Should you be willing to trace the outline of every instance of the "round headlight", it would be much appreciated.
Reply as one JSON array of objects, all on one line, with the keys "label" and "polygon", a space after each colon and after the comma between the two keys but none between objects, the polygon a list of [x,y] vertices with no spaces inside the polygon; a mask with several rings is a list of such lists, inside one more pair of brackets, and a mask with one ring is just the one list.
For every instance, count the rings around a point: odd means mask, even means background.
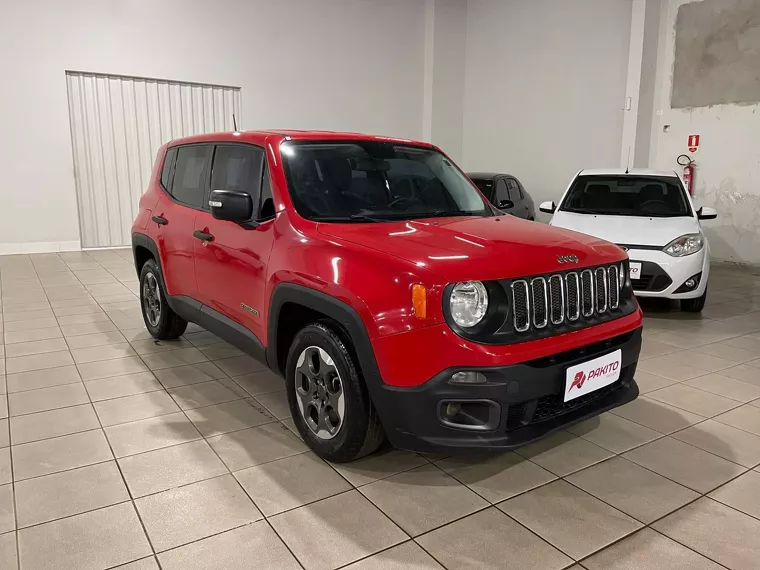
[{"label": "round headlight", "polygon": [[458,282],[452,290],[450,298],[450,312],[454,323],[463,328],[471,328],[478,324],[485,316],[488,306],[488,294],[484,285],[480,281]]}]

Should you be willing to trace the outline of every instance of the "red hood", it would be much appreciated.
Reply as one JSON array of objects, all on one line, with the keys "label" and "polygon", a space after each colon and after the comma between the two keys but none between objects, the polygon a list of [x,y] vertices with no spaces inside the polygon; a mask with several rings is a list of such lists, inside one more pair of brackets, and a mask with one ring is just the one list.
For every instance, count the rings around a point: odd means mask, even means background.
[{"label": "red hood", "polygon": [[[451,282],[470,280],[493,280],[545,273],[612,262],[622,259],[624,255],[618,247],[608,242],[586,235],[508,216],[485,218],[473,217],[442,218],[413,221],[354,224],[319,224],[318,229],[320,233],[393,255],[429,269]],[[558,256],[577,255],[578,263],[559,264]]]}]

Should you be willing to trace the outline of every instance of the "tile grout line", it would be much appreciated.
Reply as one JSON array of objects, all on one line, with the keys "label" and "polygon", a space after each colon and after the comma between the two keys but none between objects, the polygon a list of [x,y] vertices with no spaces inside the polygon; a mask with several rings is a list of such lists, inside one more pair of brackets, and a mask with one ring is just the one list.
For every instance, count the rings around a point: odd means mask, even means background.
[{"label": "tile grout line", "polygon": [[[120,465],[116,458],[111,442],[106,433],[99,416],[96,411],[84,380],[82,380],[82,383],[96,418],[100,426],[100,430],[109,448],[113,461],[117,468],[128,497],[132,508],[136,515],[143,531],[145,537],[152,552],[154,557],[156,553],[155,548],[147,532],[147,530],[134,501],[131,490],[128,485]],[[77,372],[81,380],[81,373],[77,365]],[[60,322],[56,316],[56,321],[60,328]],[[89,290],[83,286],[90,296]],[[79,281],[75,274],[74,278]],[[73,354],[70,352],[73,361]],[[19,564],[21,562],[19,557]]]},{"label": "tile grout line", "polygon": [[[131,490],[127,482],[120,464],[113,449],[112,444],[103,426],[99,415],[98,415],[86,384],[83,379],[84,387],[90,401],[104,437],[107,443],[117,469],[128,496],[132,509],[135,513],[142,529],[144,535],[152,552],[154,559],[161,570],[161,566],[156,555],[156,549],[145,526],[143,519],[137,507]],[[106,314],[109,320],[118,328],[115,322],[112,321],[110,315]],[[99,302],[93,298],[93,299],[102,310]],[[81,378],[81,373],[77,365],[77,370]],[[87,287],[83,285],[90,295],[91,295]],[[80,280],[78,279],[75,274],[75,279]]]},{"label": "tile grout line", "polygon": [[[668,437],[669,435],[673,435],[671,434],[663,434],[663,437]],[[619,457],[622,455],[618,454],[614,454],[614,457]],[[685,428],[682,429],[688,429],[688,427],[692,427],[693,426],[688,426]],[[441,470],[439,466],[436,465],[436,467],[440,470]],[[683,430],[678,430],[675,432],[672,433],[678,433],[676,432],[681,431]],[[705,421],[708,419],[711,419],[709,418],[705,418],[704,422]],[[284,423],[280,420],[276,420],[279,421],[281,423]],[[741,474],[736,477],[738,477],[742,476],[742,474]],[[705,494],[706,495],[701,495],[701,497],[703,497],[707,495]],[[383,511],[382,510],[378,508],[378,511],[379,509],[382,513]],[[394,475],[389,475],[389,477],[392,477]],[[290,429],[286,427],[288,426],[283,426],[287,428],[285,429]],[[352,484],[352,486],[355,490],[356,488],[355,486],[354,488]],[[202,436],[204,440],[205,440],[205,437]],[[697,423],[701,423],[703,422],[699,422]],[[699,424],[695,424],[693,425],[697,425]],[[183,410],[182,410],[183,412],[185,411]],[[493,504],[490,505],[493,506]],[[662,438],[657,438],[660,439]],[[652,440],[655,441],[657,440]],[[641,444],[644,445],[646,444]],[[117,463],[118,465],[118,460]],[[226,463],[225,466],[226,468]],[[694,499],[697,500],[699,499]],[[407,542],[409,541],[404,541]],[[631,421],[630,419],[629,421]],[[635,421],[634,423],[636,423]],[[650,443],[649,441],[648,443]],[[683,443],[685,443],[684,441]],[[689,445],[688,443],[687,445]],[[628,451],[630,451],[629,449]],[[425,459],[427,459],[426,457]],[[725,459],[724,457],[723,459]],[[683,508],[682,506],[681,508]],[[422,536],[421,534],[420,536]],[[402,542],[401,544],[403,544]],[[234,382],[234,379],[233,380]],[[92,404],[92,403],[91,402],[91,404]],[[188,419],[189,421],[189,418]],[[285,424],[283,424],[283,425],[284,425]],[[650,427],[650,429],[651,429],[651,428]],[[577,437],[577,436],[576,435],[576,437]],[[109,443],[110,445],[110,442]],[[632,447],[632,449],[633,449],[633,448]],[[704,451],[704,450],[703,449],[703,451]],[[627,452],[627,451],[626,450],[626,452]],[[614,453],[614,452],[613,451],[613,453]],[[709,453],[709,452],[708,451],[708,453]],[[718,455],[718,457],[719,457],[719,456]],[[529,461],[529,460],[528,459],[528,461]],[[223,462],[222,461],[222,463],[223,463]],[[329,466],[329,463],[328,464]],[[743,466],[742,465],[742,467],[743,467]],[[229,472],[229,469],[228,470]],[[233,476],[234,476],[234,475],[233,474]],[[556,482],[556,479],[555,480]],[[572,484],[572,483],[571,482],[571,484]],[[724,484],[725,484],[725,483],[724,482]],[[721,486],[722,486],[722,485],[721,484]],[[473,490],[473,492],[474,492],[474,491]],[[255,502],[254,503],[255,505]],[[489,503],[490,503],[490,502],[489,501]],[[614,508],[614,507],[613,506],[613,508]],[[729,506],[729,508],[730,508],[730,507]],[[674,512],[675,512],[675,511],[674,510]],[[263,516],[263,513],[262,514]],[[672,514],[672,513],[671,512],[671,514]],[[386,516],[387,516],[387,515],[386,514]],[[667,516],[667,515],[666,514],[666,516]],[[265,516],[265,518],[266,518],[266,517]],[[395,524],[395,523],[394,522],[394,524]],[[450,523],[449,522],[449,524],[450,524]],[[271,525],[270,524],[270,526],[271,526]],[[432,532],[432,531],[431,530],[431,532]],[[655,532],[656,532],[656,531],[655,530]],[[542,540],[543,540],[543,539],[542,538]],[[284,542],[284,541],[283,540],[283,542]],[[286,545],[287,547],[287,544]],[[556,548],[556,547],[555,546],[555,548]],[[606,547],[605,546],[605,548],[606,548]],[[687,548],[688,548],[688,547],[687,546]],[[296,558],[296,560],[297,560],[297,559]]]},{"label": "tile grout line", "polygon": [[[228,476],[232,477],[236,484],[258,512],[262,516],[261,520],[265,521],[267,525],[284,546],[299,566],[305,570],[305,569],[298,558],[287,543],[276,530],[262,510],[261,510],[245,488],[234,474],[234,473],[218,453],[216,449],[210,444],[206,437],[200,431],[192,420],[187,414],[185,409],[182,408],[171,393],[165,387],[165,391],[178,407],[187,420],[194,428],[201,438],[201,439],[217,458],[220,463],[227,471]],[[229,532],[236,529],[233,528],[211,535],[203,537],[189,543],[190,544],[216,536],[225,532]],[[231,380],[237,385],[233,378],[229,376],[226,372],[217,366],[221,372],[226,375],[221,379],[228,378]],[[289,429],[275,417],[274,421],[262,425],[268,425],[276,422],[281,424],[284,429]],[[254,521],[246,524],[253,524],[258,521]],[[176,547],[179,548],[187,545],[180,545]],[[187,486],[198,482],[196,482],[186,484]],[[247,393],[241,386],[240,388]],[[243,430],[234,430],[238,432]],[[138,356],[142,359],[142,355]],[[242,428],[246,430],[250,428]],[[235,432],[227,432],[231,434]],[[239,528],[246,525],[241,525]],[[214,379],[216,382],[218,379]],[[245,398],[239,398],[243,400]],[[224,475],[218,477],[224,477]]]},{"label": "tile grout line", "polygon": [[[217,458],[227,471],[228,476],[232,477],[236,484],[251,503],[261,515],[263,518],[259,520],[265,520],[267,524],[290,553],[294,560],[303,568],[303,566],[295,555],[292,551],[290,547],[279,535],[268,520],[262,511],[261,511],[245,489],[240,483],[228,466],[222,459],[218,454],[216,450],[210,444],[207,440],[205,436],[200,432],[195,424],[190,417],[186,414],[186,410],[184,410],[171,393],[169,393],[168,389],[164,386],[164,390],[167,395],[172,399],[186,419],[193,427],[198,435],[200,436],[200,441],[203,441]],[[149,541],[154,552],[154,556],[161,569],[160,562],[148,534],[147,530],[142,522],[142,520],[140,517],[141,523],[143,526],[143,530],[148,538]],[[206,536],[190,542],[186,544],[192,544],[199,541],[204,540],[222,533],[215,533],[214,535]],[[150,370],[148,365],[143,358],[143,355],[138,354],[138,356],[145,366]],[[133,505],[139,516],[139,512],[133,499]],[[220,370],[225,376],[225,377],[229,378],[225,371],[220,368]],[[236,529],[227,529],[222,532],[229,532]],[[178,545],[177,548],[179,548],[187,545]],[[242,525],[236,528],[240,528],[248,525]],[[164,384],[157,379],[162,386]],[[213,362],[211,360],[207,359],[209,362]],[[197,482],[189,483],[188,485],[198,482]],[[152,369],[150,373],[153,373]],[[224,477],[224,475],[218,477]],[[247,524],[253,524],[252,522]]]}]

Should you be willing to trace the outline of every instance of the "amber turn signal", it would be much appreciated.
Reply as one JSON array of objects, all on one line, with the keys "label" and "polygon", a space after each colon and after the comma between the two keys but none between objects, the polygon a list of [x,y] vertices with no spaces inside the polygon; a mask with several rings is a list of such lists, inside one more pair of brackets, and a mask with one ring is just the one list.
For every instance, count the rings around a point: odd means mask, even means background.
[{"label": "amber turn signal", "polygon": [[416,317],[423,319],[426,318],[427,301],[426,294],[426,289],[424,285],[420,284],[414,284],[412,287],[412,301],[413,311]]}]

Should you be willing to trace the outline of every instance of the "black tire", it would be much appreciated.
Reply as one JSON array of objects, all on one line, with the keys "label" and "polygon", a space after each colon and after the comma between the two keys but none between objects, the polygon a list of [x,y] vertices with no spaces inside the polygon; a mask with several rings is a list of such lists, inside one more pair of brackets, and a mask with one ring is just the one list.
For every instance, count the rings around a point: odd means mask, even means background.
[{"label": "black tire", "polygon": [[680,302],[682,311],[687,312],[698,313],[702,311],[705,306],[707,295],[707,287],[704,292],[700,297],[691,299],[682,299]]},{"label": "black tire", "polygon": [[[155,261],[150,258],[142,267],[140,275],[140,300],[142,313],[146,328],[153,337],[160,340],[171,340],[179,338],[186,330],[188,323],[174,312],[166,301],[163,284],[160,271]],[[152,296],[148,294],[151,290],[155,291]],[[146,297],[152,301],[146,303]],[[157,300],[157,305],[153,304],[153,300]],[[148,307],[158,307],[157,310]]]},{"label": "black tire", "polygon": [[[344,339],[328,324],[319,322],[310,324],[297,333],[289,350],[286,366],[286,383],[288,402],[295,425],[304,442],[319,456],[331,462],[342,463],[358,459],[375,451],[386,438],[375,408],[372,404],[358,364],[349,347],[349,339]],[[331,365],[323,361],[321,365],[332,367],[337,371],[339,384],[343,395],[344,412],[336,432],[327,439],[318,436],[308,424],[305,416],[308,412],[302,413],[298,403],[308,400],[309,396],[299,396],[296,386],[296,376],[300,356],[315,352],[314,348],[323,350],[332,361]],[[299,383],[305,377],[299,372]],[[303,361],[301,370],[309,364]],[[317,407],[309,407],[313,412]]]}]

